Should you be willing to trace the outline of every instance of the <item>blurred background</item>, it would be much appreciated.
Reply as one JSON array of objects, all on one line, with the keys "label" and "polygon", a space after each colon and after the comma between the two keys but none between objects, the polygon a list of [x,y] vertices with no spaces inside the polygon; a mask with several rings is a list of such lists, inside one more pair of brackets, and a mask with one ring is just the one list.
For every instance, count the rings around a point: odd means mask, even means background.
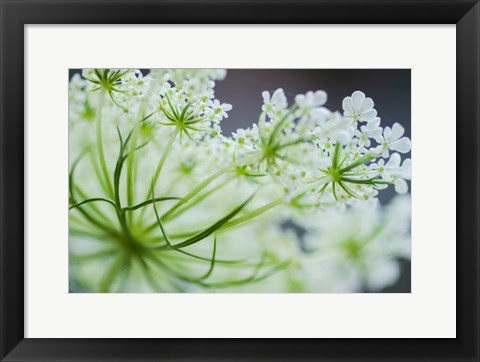
[{"label": "blurred background", "polygon": [[[258,121],[263,101],[261,93],[266,90],[272,92],[279,88],[283,88],[290,104],[297,94],[303,94],[308,91],[323,90],[328,94],[328,100],[325,106],[332,111],[342,111],[342,99],[357,90],[364,92],[366,96],[372,98],[381,121],[381,127],[391,126],[398,121],[405,129],[405,135],[411,139],[411,69],[228,69],[226,79],[216,82],[215,95],[221,102],[232,104],[233,108],[229,113],[229,118],[222,121],[222,129],[225,136],[241,128],[247,127]],[[400,259],[401,275],[398,281],[393,285],[376,292],[397,293],[406,293],[411,292],[411,261]],[[396,194],[392,187],[380,193],[380,200],[384,205]],[[76,73],[81,73],[81,69],[69,69],[69,79]],[[140,69],[144,75],[148,73],[148,69]],[[412,158],[410,153],[404,156]],[[372,292],[367,289],[363,292]]]}]

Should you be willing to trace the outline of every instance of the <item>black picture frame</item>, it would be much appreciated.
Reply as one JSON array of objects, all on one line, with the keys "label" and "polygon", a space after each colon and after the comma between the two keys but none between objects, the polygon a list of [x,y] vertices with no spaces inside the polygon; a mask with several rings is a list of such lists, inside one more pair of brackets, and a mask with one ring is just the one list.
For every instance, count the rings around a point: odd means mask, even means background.
[{"label": "black picture frame", "polygon": [[[255,1],[251,0],[235,1],[223,0],[174,1],[146,0],[136,1],[0,0],[1,28],[0,167],[0,252],[1,262],[0,361],[208,361],[412,361],[479,361],[479,191],[480,47],[480,5],[477,0],[402,1],[374,0],[311,1],[303,0]],[[457,154],[457,255],[456,271],[457,295],[457,338],[451,339],[30,339],[24,338],[24,201],[24,181],[26,176],[24,172],[24,25],[29,24],[163,24],[203,24],[439,24],[456,24],[457,98],[456,128]]]}]

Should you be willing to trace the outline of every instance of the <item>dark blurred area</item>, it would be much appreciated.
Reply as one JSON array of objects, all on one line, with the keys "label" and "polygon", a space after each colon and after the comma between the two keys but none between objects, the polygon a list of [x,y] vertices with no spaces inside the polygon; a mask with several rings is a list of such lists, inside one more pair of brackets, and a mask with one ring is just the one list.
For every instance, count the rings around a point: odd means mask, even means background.
[{"label": "dark blurred area", "polygon": [[[263,101],[261,93],[266,90],[272,92],[279,88],[283,89],[290,104],[297,94],[303,94],[308,91],[323,90],[328,94],[328,100],[325,106],[332,111],[342,111],[342,100],[357,90],[364,92],[366,96],[372,98],[381,121],[381,127],[391,126],[398,121],[405,129],[405,136],[411,138],[411,69],[228,69],[225,80],[216,82],[215,93],[216,98],[223,102],[232,104],[233,108],[229,113],[229,118],[222,121],[223,134],[228,135],[238,129],[247,127],[258,121]],[[407,260],[399,260],[401,268],[401,275],[396,284],[374,292],[397,293],[406,293],[411,292],[411,263]],[[395,194],[393,186],[380,193],[380,200],[383,204],[388,202]],[[76,73],[80,73],[80,69],[69,69],[70,78]],[[144,75],[149,72],[145,69],[140,69]],[[411,157],[409,152],[405,157]]]}]

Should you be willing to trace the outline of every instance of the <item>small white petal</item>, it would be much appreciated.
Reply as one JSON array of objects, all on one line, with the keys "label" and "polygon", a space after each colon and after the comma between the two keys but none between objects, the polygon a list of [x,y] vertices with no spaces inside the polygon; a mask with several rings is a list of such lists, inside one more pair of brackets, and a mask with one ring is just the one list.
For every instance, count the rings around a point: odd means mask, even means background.
[{"label": "small white petal", "polygon": [[369,138],[373,138],[374,139],[379,143],[380,143],[383,141],[382,136],[382,132],[381,128],[377,128],[369,131]]},{"label": "small white petal", "polygon": [[373,119],[369,121],[368,121],[367,125],[367,129],[375,129],[380,126],[380,121],[381,121],[379,117],[377,117]]},{"label": "small white petal", "polygon": [[402,172],[401,176],[405,179],[411,180],[411,159],[405,159],[402,165]]},{"label": "small white petal", "polygon": [[352,115],[354,111],[353,108],[352,100],[350,97],[346,97],[343,99],[342,106],[342,107],[346,114],[344,115],[348,115],[350,116]]},{"label": "small white petal", "polygon": [[298,106],[302,107],[304,106],[306,102],[305,95],[304,95],[298,94],[300,95],[296,95],[295,100],[298,105]]},{"label": "small white petal", "polygon": [[355,91],[352,95],[352,101],[354,109],[354,110],[358,112],[360,110],[362,103],[363,102],[365,98],[365,94],[363,92],[359,91]]},{"label": "small white petal", "polygon": [[404,194],[408,192],[408,185],[406,181],[400,178],[397,178],[395,181],[395,188],[396,192],[400,194]]},{"label": "small white petal", "polygon": [[399,167],[401,162],[401,158],[399,154],[397,153],[393,153],[390,157],[390,158],[386,165],[389,168]]},{"label": "small white petal", "polygon": [[385,127],[384,130],[384,137],[385,141],[389,142],[391,139],[391,128],[389,127]]},{"label": "small white petal", "polygon": [[389,148],[394,151],[397,151],[402,153],[406,153],[410,151],[411,149],[411,140],[406,137],[402,137],[402,138],[390,144]]},{"label": "small white petal", "polygon": [[392,128],[391,141],[393,141],[399,139],[404,133],[404,129],[399,123],[395,123]]},{"label": "small white petal", "polygon": [[374,107],[374,103],[372,99],[370,98],[365,98],[359,110],[360,113],[363,113],[373,108]]},{"label": "small white petal", "polygon": [[360,119],[363,121],[365,121],[369,122],[374,120],[377,116],[377,111],[374,109],[372,109],[362,114],[361,115]]},{"label": "small white petal", "polygon": [[314,103],[316,106],[320,106],[325,104],[327,100],[327,93],[321,90],[319,90],[315,92],[314,97]]},{"label": "small white petal", "polygon": [[264,103],[266,103],[270,101],[270,95],[268,91],[263,91],[262,94],[262,98],[263,96]]},{"label": "small white petal", "polygon": [[319,108],[315,108],[310,111],[310,118],[311,116],[313,122],[317,124],[321,124],[325,122],[330,116],[330,111],[323,107]]},{"label": "small white petal", "polygon": [[274,103],[281,108],[286,108],[287,106],[287,101],[286,97],[282,88],[280,88],[276,90],[272,96],[272,103]]}]

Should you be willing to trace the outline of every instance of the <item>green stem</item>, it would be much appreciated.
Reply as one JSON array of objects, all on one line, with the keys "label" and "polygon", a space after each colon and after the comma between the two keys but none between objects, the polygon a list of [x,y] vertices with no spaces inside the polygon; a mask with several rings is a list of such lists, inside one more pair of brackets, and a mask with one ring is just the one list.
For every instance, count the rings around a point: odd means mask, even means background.
[{"label": "green stem", "polygon": [[72,210],[70,209],[75,208],[88,203],[101,201],[104,202],[108,203],[114,206],[116,205],[110,200],[103,198],[90,198],[92,199],[87,199],[81,202],[73,204],[74,205],[69,206],[69,210]]},{"label": "green stem", "polygon": [[[151,199],[151,196],[153,192],[153,188],[154,188],[159,177],[164,164],[172,146],[176,138],[180,131],[181,130],[177,128],[170,136],[167,144],[163,152],[156,169],[153,177],[151,185],[147,194],[145,198],[147,200]],[[147,208],[143,208],[140,214],[140,219],[142,218]],[[151,227],[154,227],[158,224],[154,223]]]},{"label": "green stem", "polygon": [[361,158],[342,169],[341,168],[338,172],[341,174],[345,173],[357,167],[358,166],[365,164],[373,159],[373,157],[368,155],[361,157]]},{"label": "green stem", "polygon": [[[161,216],[161,220],[164,221],[172,217],[172,213],[187,202],[201,191],[217,178],[226,172],[231,169],[231,165],[220,170],[203,181],[195,188]],[[157,227],[158,223],[156,222],[149,225],[144,231],[148,233]],[[183,210],[182,212],[187,211]]]},{"label": "green stem", "polygon": [[177,200],[180,198],[176,197],[162,197],[158,198],[153,198],[155,199],[145,201],[137,205],[129,207],[125,207],[120,211],[124,212],[129,211],[133,211],[137,209],[141,208],[147,205],[151,204],[155,202],[169,200]]},{"label": "green stem", "polygon": [[130,245],[136,245],[135,241],[128,227],[125,212],[122,212],[121,200],[120,195],[120,182],[123,165],[125,158],[123,154],[124,152],[124,146],[122,145],[120,149],[120,153],[117,161],[114,173],[114,194],[115,208],[117,216],[124,234],[126,243]]},{"label": "green stem", "polygon": [[[132,138],[130,145],[130,149],[129,153],[130,157],[127,160],[127,204],[131,206],[134,202],[134,190],[133,186],[135,182],[135,177],[137,170],[137,164],[135,161],[135,150],[137,138],[135,132]],[[128,219],[131,225],[133,222],[133,213],[129,213]]]},{"label": "green stem", "polygon": [[80,207],[75,210],[77,210],[92,224],[99,228],[99,230],[108,231],[111,235],[118,236],[118,232],[107,224],[104,223],[98,220],[85,211],[82,207]]},{"label": "green stem", "polygon": [[[136,124],[132,130],[132,135],[131,140],[129,146],[129,156],[127,160],[127,199],[128,205],[133,205],[135,198],[135,185],[137,180],[138,172],[138,162],[136,162],[136,151],[140,148],[137,148],[137,140],[138,128],[141,124],[157,112],[155,111],[144,117],[145,99],[144,97],[142,101],[138,116],[141,120]],[[134,217],[134,213],[130,213],[127,217],[130,225],[135,223]],[[142,148],[142,145],[138,147]]]},{"label": "green stem", "polygon": [[337,141],[335,145],[335,147],[332,161],[332,165],[334,169],[337,169],[338,163],[338,158],[340,150],[341,147],[339,142]]},{"label": "green stem", "polygon": [[186,211],[191,207],[199,203],[204,200],[217,191],[226,185],[237,177],[237,175],[234,175],[230,177],[217,187],[215,187],[206,192],[202,194],[193,201],[187,205],[188,207],[183,208],[179,210],[170,215],[170,218],[175,218],[180,215]]},{"label": "green stem", "polygon": [[169,140],[163,152],[154,174],[153,179],[152,187],[146,199],[149,199],[152,193],[152,188],[155,186],[167,157],[172,146],[177,136],[180,131],[179,129],[176,129],[170,136]]},{"label": "green stem", "polygon": [[99,181],[101,189],[108,195],[109,191],[106,182],[103,177],[101,170],[100,172],[100,167],[97,160],[96,155],[94,152],[89,152],[89,156],[94,169],[95,174],[97,178]]},{"label": "green stem", "polygon": [[[108,224],[112,224],[112,221],[96,204],[92,203],[94,204],[89,204],[89,208],[100,217]],[[79,195],[81,199],[87,199],[87,195],[77,186],[75,185],[72,189]],[[86,212],[86,210],[83,211]]]},{"label": "green stem", "polygon": [[116,238],[118,235],[113,235],[100,228],[96,230],[94,225],[85,221],[75,217],[74,215],[69,215],[69,235],[74,235],[85,236],[94,239],[101,242],[105,242],[109,238]]},{"label": "green stem", "polygon": [[269,145],[273,144],[274,139],[276,135],[280,130],[283,126],[284,122],[288,119],[289,116],[295,112],[298,107],[298,105],[296,103],[292,105],[289,110],[283,117],[275,126],[270,136],[268,143]]},{"label": "green stem", "polygon": [[277,206],[282,204],[284,202],[282,198],[279,198],[275,200],[250,212],[244,215],[232,220],[227,222],[222,226],[218,229],[223,231],[225,229],[230,228],[237,225],[252,219],[268,211]]},{"label": "green stem", "polygon": [[104,152],[103,148],[102,131],[102,117],[103,109],[106,93],[106,91],[102,88],[99,96],[100,98],[97,110],[96,127],[96,135],[97,147],[99,155],[99,159],[104,178],[107,184],[108,188],[109,196],[113,198],[113,190],[111,181],[109,177],[108,169],[106,164]]},{"label": "green stem", "polygon": [[186,203],[206,187],[212,182],[232,168],[230,166],[220,170],[209,177],[203,181],[189,193],[185,196],[165,213],[162,217],[162,221],[168,220],[169,216],[177,209],[181,206]]},{"label": "green stem", "polygon": [[[244,215],[232,220],[228,221],[223,225],[219,228],[219,232],[250,220],[278,206],[284,203],[284,198],[280,197],[275,200],[256,209]],[[309,190],[313,186],[308,186],[304,188],[297,191],[293,196],[294,198],[302,195]]]}]

